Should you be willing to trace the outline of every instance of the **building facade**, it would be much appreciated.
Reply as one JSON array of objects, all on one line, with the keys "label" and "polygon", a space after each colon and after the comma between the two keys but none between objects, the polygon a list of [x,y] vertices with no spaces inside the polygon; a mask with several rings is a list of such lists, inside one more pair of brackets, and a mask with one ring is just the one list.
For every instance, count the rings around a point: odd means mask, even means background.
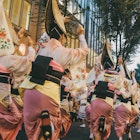
[{"label": "building facade", "polygon": [[[22,27],[26,29],[26,33],[31,36],[34,41],[36,41],[37,37],[37,33],[38,19],[39,13],[38,15],[39,6],[36,6],[36,3],[34,1],[30,0],[4,0],[3,2],[5,10],[5,12],[9,17],[13,25],[13,26],[17,32],[21,27]],[[32,15],[32,13],[37,13],[34,15]],[[35,17],[37,18],[32,18]]]}]

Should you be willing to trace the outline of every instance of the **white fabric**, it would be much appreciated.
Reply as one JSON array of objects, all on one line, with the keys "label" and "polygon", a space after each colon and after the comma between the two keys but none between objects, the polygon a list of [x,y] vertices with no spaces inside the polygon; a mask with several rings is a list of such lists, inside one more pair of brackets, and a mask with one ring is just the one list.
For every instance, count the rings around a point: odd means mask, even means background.
[{"label": "white fabric", "polygon": [[86,115],[85,109],[86,107],[87,100],[86,99],[82,99],[80,102],[80,107],[78,113],[78,117],[81,119],[85,119]]},{"label": "white fabric", "polygon": [[65,69],[71,67],[69,66],[73,65],[71,66],[76,65],[82,61],[85,60],[86,56],[88,52],[88,48],[86,43],[86,39],[85,41],[84,37],[82,38],[83,35],[82,35],[78,38],[82,40],[80,40],[81,47],[76,49],[70,48],[66,48],[62,46],[58,40],[52,38],[46,45],[47,46],[43,48],[39,48],[41,49],[39,50],[37,55],[39,55],[51,57]]},{"label": "white fabric", "polygon": [[87,62],[83,61],[79,63],[78,64],[73,66],[74,67],[70,67],[71,75],[72,75],[72,79],[74,82],[77,89],[81,88],[84,87],[82,88],[86,87],[86,63]]},{"label": "white fabric", "polygon": [[11,72],[12,72],[13,76],[12,79],[13,77],[13,88],[18,88],[19,84],[21,84],[22,80],[25,78],[26,74],[28,74],[29,73],[31,69],[31,65],[32,61],[34,61],[35,54],[35,50],[31,47],[29,47],[28,50],[28,54],[29,55],[25,56],[9,55],[3,56],[0,57],[0,66],[1,66],[7,69]]},{"label": "white fabric", "polygon": [[10,105],[12,103],[12,99],[10,95],[11,91],[10,93],[11,85],[10,84],[0,83],[0,103],[4,105],[5,107],[9,107],[7,106]]},{"label": "white fabric", "polygon": [[137,104],[140,109],[140,89],[139,87],[137,91],[138,97]]},{"label": "white fabric", "polygon": [[74,84],[73,80],[71,80],[66,76],[62,76],[60,84],[61,83],[63,85],[65,85],[69,90],[70,91],[74,88]]},{"label": "white fabric", "polygon": [[77,89],[76,89],[72,91],[71,92],[71,96],[76,100],[74,101],[79,101],[87,98],[88,94],[88,92],[87,87],[82,87],[84,88],[79,89],[81,88]]},{"label": "white fabric", "polygon": [[12,54],[13,53],[15,49],[14,48],[13,42],[10,32],[9,26],[8,26],[4,10],[3,4],[2,2],[4,1],[0,1],[0,56]]},{"label": "white fabric", "polygon": [[86,78],[86,82],[87,84],[91,84],[96,78],[96,74],[95,76],[96,73],[94,69],[94,66],[88,74]]}]

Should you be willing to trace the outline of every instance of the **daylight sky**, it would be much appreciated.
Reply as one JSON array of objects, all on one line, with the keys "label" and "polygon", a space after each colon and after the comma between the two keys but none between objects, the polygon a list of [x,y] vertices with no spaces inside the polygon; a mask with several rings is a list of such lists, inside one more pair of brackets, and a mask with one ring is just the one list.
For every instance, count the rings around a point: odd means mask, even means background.
[{"label": "daylight sky", "polygon": [[130,71],[133,71],[136,67],[137,69],[137,64],[139,63],[140,65],[140,54],[138,54],[137,57],[135,57],[132,63],[133,64],[127,65],[127,66]]},{"label": "daylight sky", "polygon": [[137,54],[135,54],[132,64],[131,64],[127,66],[130,71],[135,70],[133,69],[137,68],[137,64],[140,64],[140,45],[137,50]]},{"label": "daylight sky", "polygon": [[[135,54],[135,55],[132,60],[134,60],[130,63],[132,64],[127,65],[128,70],[131,71],[132,71],[137,68],[137,64],[139,63],[140,65],[140,45],[137,50],[139,50],[137,52],[139,53]],[[112,41],[111,44],[111,49],[115,50],[115,45]]]}]

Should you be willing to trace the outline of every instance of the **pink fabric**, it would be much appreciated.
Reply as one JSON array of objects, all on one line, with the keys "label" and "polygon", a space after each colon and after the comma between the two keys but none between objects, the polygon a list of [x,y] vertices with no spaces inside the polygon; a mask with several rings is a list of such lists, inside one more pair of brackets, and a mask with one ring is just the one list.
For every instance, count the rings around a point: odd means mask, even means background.
[{"label": "pink fabric", "polygon": [[98,127],[99,119],[102,115],[105,116],[106,120],[106,129],[104,135],[104,139],[106,139],[110,136],[111,130],[111,125],[113,113],[113,108],[107,103],[103,100],[101,99],[95,99],[97,100],[92,100],[91,103],[91,110],[90,121],[90,125],[93,132],[93,134],[95,137],[98,132]]},{"label": "pink fabric", "polygon": [[115,89],[113,85],[114,84],[108,83],[108,88],[109,90],[114,91]]},{"label": "pink fabric", "polygon": [[137,116],[139,112],[138,113],[134,107],[132,107],[132,111],[130,121],[130,123],[137,123],[136,119],[136,115]]},{"label": "pink fabric", "polygon": [[16,137],[18,133],[21,128],[21,125],[23,121],[22,122],[22,117],[20,112],[18,110],[14,103],[12,103],[10,107],[11,111],[10,112],[6,110],[8,109],[6,108],[1,104],[0,105],[0,125],[3,127],[0,127],[0,136],[2,139],[3,140],[15,140]]},{"label": "pink fabric", "polygon": [[15,100],[16,99],[12,98],[13,101],[21,114],[23,115],[23,107],[18,104]]},{"label": "pink fabric", "polygon": [[62,137],[66,136],[67,133],[71,126],[72,122],[69,115],[68,114],[62,107],[61,110],[62,121],[63,133],[60,132],[60,138],[64,138]]},{"label": "pink fabric", "polygon": [[52,59],[49,65],[52,66],[53,70],[59,71],[60,72],[64,72],[64,70],[62,66],[53,60]]},{"label": "pink fabric", "polygon": [[89,124],[90,120],[90,116],[91,110],[91,105],[89,103],[88,107],[87,105],[85,109],[86,115],[86,119]]},{"label": "pink fabric", "polygon": [[54,132],[51,140],[56,140],[58,138],[61,126],[61,114],[59,106],[54,100],[47,96],[34,89],[30,90],[25,90],[24,95],[24,107],[23,111],[24,115],[24,124],[26,132],[28,139],[29,140],[38,140],[38,139],[40,132],[40,127],[42,123],[41,119],[39,117],[42,111],[44,110],[48,110],[50,114],[52,123],[53,123],[55,131]]},{"label": "pink fabric", "polygon": [[10,71],[4,67],[0,66],[0,72],[6,73],[10,73]]},{"label": "pink fabric", "polygon": [[124,135],[125,134],[126,122],[129,121],[130,121],[131,113],[124,105],[121,105],[117,107],[114,112],[114,117],[115,121],[114,126],[117,136],[120,137]]}]

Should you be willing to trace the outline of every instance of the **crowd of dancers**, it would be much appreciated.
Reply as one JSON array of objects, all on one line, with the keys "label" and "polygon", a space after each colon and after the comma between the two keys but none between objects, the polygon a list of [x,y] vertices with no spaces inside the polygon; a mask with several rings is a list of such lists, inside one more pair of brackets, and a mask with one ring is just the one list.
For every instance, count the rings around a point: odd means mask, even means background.
[{"label": "crowd of dancers", "polygon": [[[131,130],[132,126],[137,124],[138,121],[139,111],[138,103],[140,95],[140,90],[139,85],[136,81],[135,76],[135,72],[129,73],[127,74],[128,71],[125,69],[126,67],[121,56],[118,60],[119,70],[115,70],[114,67],[113,63],[107,63],[105,62],[101,59],[100,63],[96,64],[92,71],[89,74],[87,78],[89,89],[89,94],[88,101],[89,103],[86,108],[87,119],[89,123],[89,127],[91,134],[90,138],[96,140],[96,139],[100,140],[103,139],[105,140],[109,138],[111,131],[111,127],[113,123],[113,125],[114,129],[119,140],[123,140],[123,136],[124,134],[128,134],[128,139],[130,140],[132,139]],[[106,46],[104,47],[108,47],[108,43],[104,45]],[[92,77],[91,79],[91,75],[95,75]],[[104,59],[106,59],[105,56]],[[130,77],[127,76],[129,75]]]},{"label": "crowd of dancers", "polygon": [[[84,30],[83,26],[79,24],[76,32],[79,37],[80,47],[75,49],[64,47],[67,40],[67,35],[65,25],[70,19],[67,17],[63,17],[58,7],[57,0],[48,0],[46,8],[46,31],[37,42],[37,47],[35,47],[31,37],[25,35],[25,29],[21,28],[17,34],[4,11],[2,0],[0,0],[0,82],[0,140],[15,140],[19,132],[23,127],[23,123],[26,134],[28,140],[58,140],[63,137],[65,137],[68,132],[73,121],[77,121],[77,115],[81,122],[80,127],[85,127],[87,121],[90,133],[90,140],[107,140],[111,132],[111,124],[114,123],[114,127],[119,140],[122,140],[122,137],[127,131],[129,139],[132,139],[131,132],[131,126],[137,123],[139,110],[137,102],[140,97],[140,91],[139,86],[135,78],[135,72],[130,73],[128,74],[125,68],[126,64],[123,62],[123,58],[119,56],[117,71],[115,68],[110,52],[110,45],[108,41],[105,42],[102,53],[98,58],[92,70],[91,70],[86,77],[85,62],[88,51],[88,47],[84,35]],[[76,81],[70,69],[78,66],[83,67],[79,71],[81,72],[82,78]]]}]

